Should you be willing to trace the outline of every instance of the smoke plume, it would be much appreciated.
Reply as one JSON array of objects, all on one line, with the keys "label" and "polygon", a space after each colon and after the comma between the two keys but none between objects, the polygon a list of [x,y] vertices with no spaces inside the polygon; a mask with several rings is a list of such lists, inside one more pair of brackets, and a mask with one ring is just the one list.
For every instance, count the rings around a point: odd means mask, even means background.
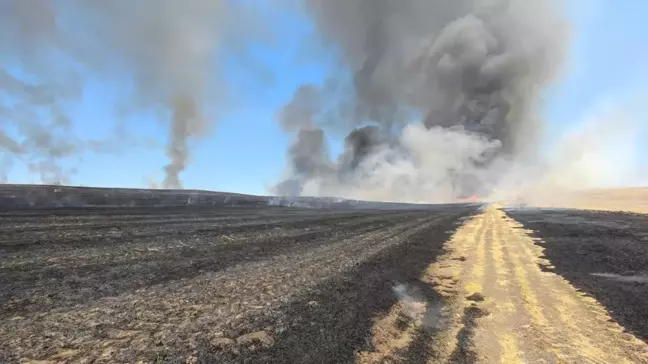
[{"label": "smoke plume", "polygon": [[[43,174],[42,181],[47,183],[51,178],[64,182],[67,177],[58,162],[87,150],[97,150],[98,141],[80,141],[73,137],[73,119],[67,112],[69,103],[80,101],[85,83],[91,77],[118,84],[123,97],[114,108],[116,117],[125,118],[124,111],[157,110],[170,126],[166,153],[170,161],[165,167],[164,188],[182,188],[180,175],[189,162],[191,141],[208,132],[218,113],[206,107],[207,100],[218,105],[226,97],[223,76],[219,71],[223,56],[246,57],[246,42],[251,39],[263,40],[269,37],[259,13],[264,9],[253,9],[243,4],[220,0],[142,0],[138,1],[32,0],[7,0],[0,3],[0,92],[5,96],[0,107],[2,135],[0,147],[4,155],[27,160],[33,170]],[[92,123],[92,120],[81,120],[77,123]]]},{"label": "smoke plume", "polygon": [[[288,177],[275,190],[281,194],[342,195],[346,197],[409,201],[450,200],[472,194],[488,195],[510,160],[534,157],[543,124],[538,114],[543,87],[554,79],[561,63],[565,46],[566,28],[557,7],[551,0],[401,0],[305,0],[304,11],[315,21],[316,33],[312,40],[339,57],[342,71],[333,72],[324,86],[306,85],[297,90],[293,99],[278,116],[279,122],[289,131],[299,129],[289,153]],[[330,158],[323,141],[329,128],[335,132],[346,129],[345,149],[337,159]]]}]

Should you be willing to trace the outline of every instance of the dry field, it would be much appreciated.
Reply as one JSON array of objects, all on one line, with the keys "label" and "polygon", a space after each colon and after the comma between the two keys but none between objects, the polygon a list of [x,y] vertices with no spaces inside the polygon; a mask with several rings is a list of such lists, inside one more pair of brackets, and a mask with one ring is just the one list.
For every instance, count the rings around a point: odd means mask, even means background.
[{"label": "dry field", "polygon": [[539,200],[537,205],[549,207],[571,208],[591,210],[620,211],[640,213],[648,214],[648,187],[637,187],[635,188],[597,189],[572,193],[558,194],[559,198],[554,198],[548,197],[545,201]]}]

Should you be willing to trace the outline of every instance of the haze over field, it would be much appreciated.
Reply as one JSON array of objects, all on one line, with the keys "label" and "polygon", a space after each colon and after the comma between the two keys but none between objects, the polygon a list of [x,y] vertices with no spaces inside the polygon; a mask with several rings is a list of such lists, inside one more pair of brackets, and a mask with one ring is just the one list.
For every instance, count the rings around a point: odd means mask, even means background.
[{"label": "haze over field", "polygon": [[[6,182],[142,186],[169,188],[195,187],[292,196],[335,196],[357,199],[406,202],[445,202],[472,197],[483,199],[512,199],[533,203],[557,196],[557,190],[647,184],[648,169],[642,165],[640,142],[647,140],[645,116],[637,113],[642,97],[634,95],[569,107],[593,114],[580,120],[546,111],[571,101],[560,98],[560,85],[585,71],[573,67],[582,39],[582,16],[604,8],[605,2],[522,0],[378,0],[276,0],[237,2],[222,0],[87,2],[81,0],[35,1],[6,0],[0,8],[0,56],[0,178]],[[633,70],[639,84],[644,79],[642,65],[624,61],[640,54],[620,53],[612,65]],[[246,191],[249,179],[265,185],[265,191]],[[231,189],[219,184],[218,180],[230,180]],[[607,87],[601,75],[600,91]],[[99,181],[88,175],[104,175]]]}]

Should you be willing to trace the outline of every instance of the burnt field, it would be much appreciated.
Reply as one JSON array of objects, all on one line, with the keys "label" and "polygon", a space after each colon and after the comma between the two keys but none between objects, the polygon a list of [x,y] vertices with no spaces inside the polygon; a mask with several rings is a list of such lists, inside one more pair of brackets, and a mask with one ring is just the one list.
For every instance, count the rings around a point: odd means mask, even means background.
[{"label": "burnt field", "polygon": [[415,282],[436,256],[461,220],[474,214],[476,206],[459,205],[418,210],[373,210],[303,209],[265,206],[85,207],[35,209],[6,207],[0,214],[0,363],[47,359],[51,362],[207,362],[351,362],[358,350],[369,350],[367,336],[374,317],[394,304],[393,286],[400,282]]},{"label": "burnt field", "polygon": [[[496,206],[481,209],[479,205],[403,205],[332,199],[287,199],[195,191],[160,191],[76,188],[55,186],[9,186],[0,193],[0,363],[371,363],[388,362],[411,363],[440,362],[456,363],[499,362],[513,358],[528,362],[544,357],[547,347],[555,348],[566,362],[613,362],[619,358],[648,363],[648,215],[556,209],[505,209],[510,219]],[[582,299],[577,290],[595,298],[595,303]],[[618,325],[632,335],[615,333]],[[501,307],[515,307],[514,314],[508,313]],[[638,345],[628,337],[643,339]]]},{"label": "burnt field", "polygon": [[564,277],[577,289],[594,298],[605,307],[610,316],[627,330],[644,341],[648,341],[648,215],[618,212],[574,210],[570,209],[557,210],[545,209],[523,209],[521,210],[509,210],[508,214],[533,232],[531,235],[539,239],[536,243],[543,248],[545,256],[553,266],[550,270]]}]

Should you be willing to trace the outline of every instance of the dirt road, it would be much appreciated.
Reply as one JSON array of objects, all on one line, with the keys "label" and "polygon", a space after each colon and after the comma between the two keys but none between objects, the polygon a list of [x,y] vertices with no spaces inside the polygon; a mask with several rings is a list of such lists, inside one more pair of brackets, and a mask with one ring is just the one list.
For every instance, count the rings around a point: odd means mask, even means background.
[{"label": "dirt road", "polygon": [[648,230],[647,217],[557,210],[504,211],[495,205],[479,211],[475,206],[456,205],[421,211],[306,210],[282,208],[108,208],[5,211],[0,218],[0,362],[15,363],[440,363],[648,363],[648,346],[645,341],[648,295],[640,271],[628,276],[620,267],[643,267],[648,260],[645,243]]},{"label": "dirt road", "polygon": [[437,335],[434,362],[525,363],[639,363],[648,362],[648,344],[623,331],[623,328],[614,322],[603,307],[594,299],[579,292],[562,277],[552,272],[551,263],[543,258],[543,248],[535,244],[528,231],[494,205],[461,226],[448,245],[449,252],[429,268],[427,278],[440,294],[450,298],[445,317],[449,318]]}]

